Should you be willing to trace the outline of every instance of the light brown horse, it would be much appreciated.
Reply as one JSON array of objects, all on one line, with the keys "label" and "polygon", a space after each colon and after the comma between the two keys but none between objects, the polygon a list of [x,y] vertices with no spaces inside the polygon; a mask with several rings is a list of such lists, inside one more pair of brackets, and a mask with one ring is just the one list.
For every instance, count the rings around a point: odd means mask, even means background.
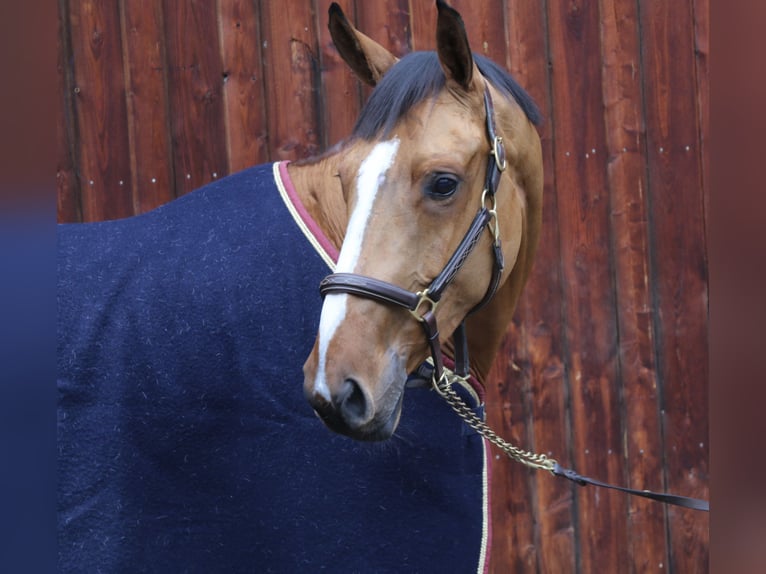
[{"label": "light brown horse", "polygon": [[[326,424],[338,432],[367,441],[390,438],[399,424],[405,387],[442,383],[443,348],[454,357],[456,373],[466,374],[465,331],[472,364],[472,390],[456,388],[474,416],[482,417],[481,390],[531,265],[540,226],[542,171],[534,103],[504,70],[481,56],[472,57],[459,14],[438,2],[438,52],[412,53],[399,60],[350,26],[337,5],[330,10],[330,28],[339,51],[358,76],[375,87],[350,138],[321,158],[300,163],[256,166],[218,180],[151,212],[117,221],[60,226],[57,233],[58,544],[60,571],[99,570],[217,571],[484,572],[490,543],[488,443],[434,392],[408,390],[397,433],[383,449],[322,431],[303,395]],[[326,276],[334,257],[332,242],[339,251],[335,273]],[[306,355],[304,392],[300,391],[300,364]],[[326,298],[320,314],[317,284]],[[430,354],[433,374],[423,363]]]},{"label": "light brown horse", "polygon": [[[505,149],[505,168],[499,175],[494,197],[496,215],[437,303],[426,299],[415,314],[417,319],[430,311],[438,322],[441,342],[453,354],[449,337],[465,319],[472,376],[483,385],[508,326],[533,260],[541,223],[543,177],[540,139],[533,124],[537,118],[535,106],[513,80],[485,58],[473,57],[459,13],[438,1],[437,58],[411,55],[400,60],[351,25],[336,4],[330,9],[330,30],[337,49],[359,79],[376,87],[351,137],[320,159],[290,164],[289,173],[305,207],[341,251],[336,272],[371,278],[413,293],[422,293],[447,264],[479,209],[489,204],[486,196],[488,160],[496,150],[487,125],[493,123]],[[427,358],[430,348],[419,322],[400,305],[386,305],[366,294],[340,289],[326,293],[317,339],[304,367],[304,392],[312,407],[331,429],[360,440],[380,440],[389,437],[398,425],[406,379]],[[495,294],[479,311],[468,314],[486,295],[493,275],[493,231],[495,223],[505,264]],[[488,109],[484,92],[493,104]]]}]

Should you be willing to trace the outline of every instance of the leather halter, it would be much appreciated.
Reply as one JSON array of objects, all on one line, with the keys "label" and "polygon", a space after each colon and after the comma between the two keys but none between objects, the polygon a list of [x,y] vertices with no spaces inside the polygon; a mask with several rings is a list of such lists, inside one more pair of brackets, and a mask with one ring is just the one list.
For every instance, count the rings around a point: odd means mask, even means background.
[{"label": "leather halter", "polygon": [[[485,183],[480,207],[465,235],[443,269],[425,290],[412,292],[385,281],[353,273],[335,273],[327,276],[320,284],[320,292],[323,297],[328,294],[345,293],[367,298],[383,303],[402,307],[408,310],[422,325],[428,342],[434,366],[431,380],[440,380],[443,374],[444,364],[435,312],[444,291],[451,283],[478,242],[485,229],[489,228],[493,238],[493,249],[494,261],[492,275],[488,288],[484,296],[472,309],[469,314],[484,306],[493,296],[497,290],[504,267],[504,259],[499,237],[499,230],[495,196],[502,173],[506,167],[505,149],[502,138],[497,135],[493,102],[489,89],[485,82],[484,99],[487,133],[491,147],[487,165]],[[455,346],[455,373],[466,378],[469,373],[468,355],[464,324],[462,322],[453,335]]]}]

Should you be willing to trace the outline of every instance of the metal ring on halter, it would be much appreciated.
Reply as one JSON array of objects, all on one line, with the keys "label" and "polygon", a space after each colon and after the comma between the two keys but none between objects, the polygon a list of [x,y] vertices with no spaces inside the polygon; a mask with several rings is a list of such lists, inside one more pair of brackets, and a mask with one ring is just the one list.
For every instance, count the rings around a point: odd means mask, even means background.
[{"label": "metal ring on halter", "polygon": [[446,370],[442,372],[442,373],[439,379],[437,381],[437,374],[435,371],[432,375],[432,387],[443,399],[448,399],[448,393],[445,391],[451,387],[451,382],[448,375]]},{"label": "metal ring on halter", "polygon": [[503,138],[499,136],[495,136],[493,142],[493,147],[491,152],[495,157],[496,164],[499,171],[503,171],[506,169],[507,165],[505,149],[503,142]]}]

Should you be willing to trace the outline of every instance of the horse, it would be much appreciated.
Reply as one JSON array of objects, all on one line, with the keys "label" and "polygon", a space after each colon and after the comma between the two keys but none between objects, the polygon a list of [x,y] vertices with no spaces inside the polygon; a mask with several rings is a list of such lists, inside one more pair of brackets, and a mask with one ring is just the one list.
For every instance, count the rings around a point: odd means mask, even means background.
[{"label": "horse", "polygon": [[485,57],[472,54],[460,13],[438,0],[435,52],[414,52],[399,59],[353,27],[336,3],[329,10],[329,29],[338,52],[357,77],[374,88],[350,136],[317,158],[256,166],[218,180],[147,213],[115,221],[58,225],[58,372],[58,560],[60,571],[201,572],[376,572],[487,571],[490,540],[488,443],[452,411],[433,386],[450,369],[465,375],[455,389],[474,414],[483,418],[484,385],[532,263],[541,224],[542,165],[536,104],[506,71]]}]

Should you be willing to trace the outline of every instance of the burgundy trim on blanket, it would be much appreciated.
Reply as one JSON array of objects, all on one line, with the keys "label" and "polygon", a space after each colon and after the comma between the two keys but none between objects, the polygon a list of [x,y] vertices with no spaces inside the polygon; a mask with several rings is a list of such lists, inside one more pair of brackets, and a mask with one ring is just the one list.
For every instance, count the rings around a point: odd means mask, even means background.
[{"label": "burgundy trim on blanket", "polygon": [[336,264],[337,263],[339,252],[323,232],[316,222],[309,214],[305,207],[302,203],[293,185],[287,169],[288,161],[279,162],[279,173],[286,192],[296,211],[307,228],[314,237],[317,242]]}]

